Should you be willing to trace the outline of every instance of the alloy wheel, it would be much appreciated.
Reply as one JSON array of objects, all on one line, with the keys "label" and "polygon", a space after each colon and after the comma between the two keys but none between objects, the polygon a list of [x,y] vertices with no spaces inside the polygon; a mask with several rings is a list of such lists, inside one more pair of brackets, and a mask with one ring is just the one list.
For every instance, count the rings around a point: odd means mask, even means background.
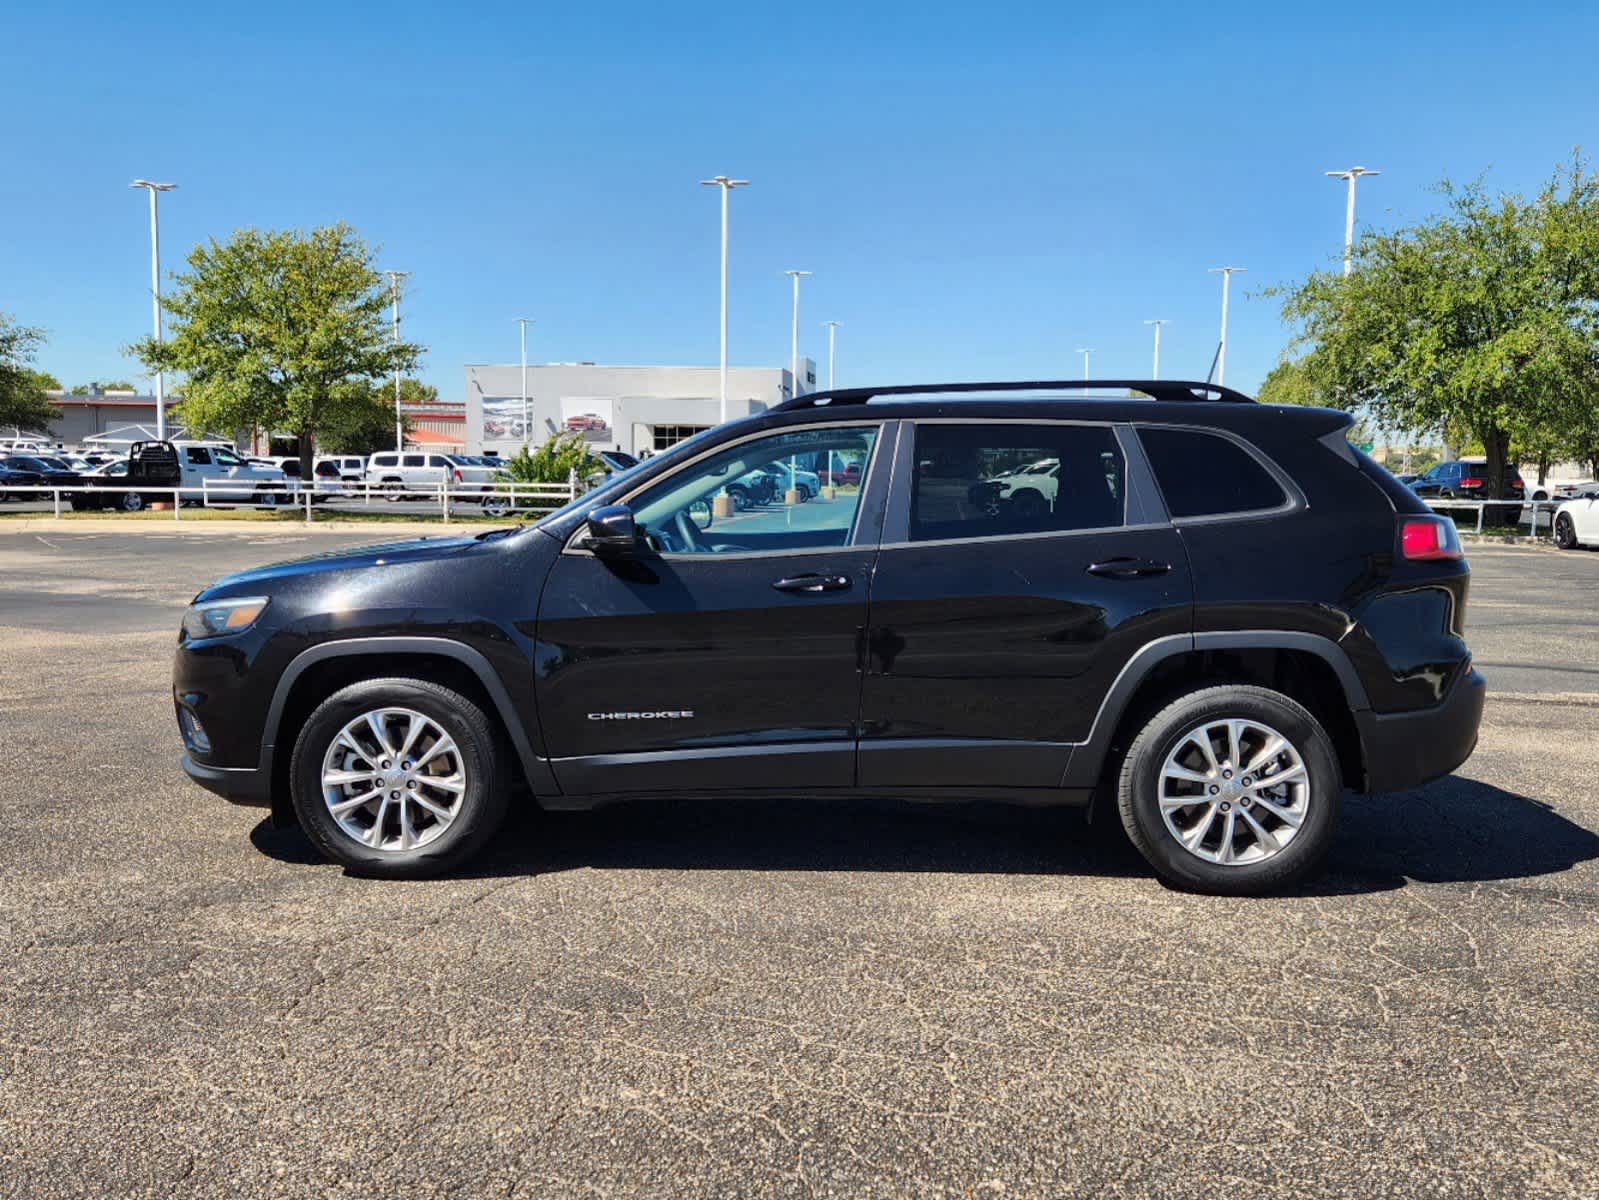
[{"label": "alloy wheel", "polygon": [[1178,738],[1160,770],[1159,811],[1167,831],[1189,853],[1205,861],[1224,866],[1243,866],[1262,862],[1280,853],[1297,835],[1306,818],[1312,799],[1309,775],[1299,751],[1285,735],[1251,718],[1218,718],[1196,725]]},{"label": "alloy wheel", "polygon": [[388,707],[370,711],[349,722],[331,742],[322,762],[321,789],[329,813],[344,834],[367,848],[397,852],[414,850],[441,837],[459,815],[468,781],[463,755],[454,740],[432,719],[411,709]]}]

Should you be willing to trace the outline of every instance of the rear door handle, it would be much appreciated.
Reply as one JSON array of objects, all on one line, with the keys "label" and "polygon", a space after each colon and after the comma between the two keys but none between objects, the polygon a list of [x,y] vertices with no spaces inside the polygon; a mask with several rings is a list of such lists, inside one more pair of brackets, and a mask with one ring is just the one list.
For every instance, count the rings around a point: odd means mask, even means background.
[{"label": "rear door handle", "polygon": [[1127,556],[1120,556],[1089,565],[1086,569],[1087,573],[1098,576],[1115,579],[1129,579],[1167,574],[1171,569],[1171,564],[1147,559],[1139,559]]},{"label": "rear door handle", "polygon": [[778,591],[802,593],[819,593],[845,590],[851,587],[851,580],[849,576],[816,574],[812,573],[782,578],[773,582],[771,586]]}]

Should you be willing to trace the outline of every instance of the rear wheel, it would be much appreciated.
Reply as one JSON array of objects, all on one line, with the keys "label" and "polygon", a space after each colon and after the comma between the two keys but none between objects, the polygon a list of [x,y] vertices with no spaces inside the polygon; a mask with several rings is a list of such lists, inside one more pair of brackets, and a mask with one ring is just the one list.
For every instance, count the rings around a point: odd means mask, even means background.
[{"label": "rear wheel", "polygon": [[503,754],[490,719],[472,700],[446,687],[422,680],[389,677],[349,685],[323,702],[308,719],[296,742],[291,765],[293,804],[301,825],[321,852],[360,873],[391,878],[422,878],[448,870],[473,856],[501,825],[507,808]]},{"label": "rear wheel", "polygon": [[1310,712],[1286,695],[1255,686],[1235,685],[1205,689],[1180,698],[1152,717],[1129,746],[1119,779],[1118,806],[1128,836],[1163,880],[1181,888],[1214,894],[1261,894],[1301,879],[1321,863],[1333,840],[1343,785],[1335,750],[1325,730]]},{"label": "rear wheel", "polygon": [[141,511],[147,506],[143,493],[129,492],[123,494],[118,502],[118,506],[122,511],[131,512]]},{"label": "rear wheel", "polygon": [[1575,533],[1574,523],[1570,513],[1558,513],[1555,518],[1553,531],[1555,544],[1561,549],[1568,550],[1577,548],[1578,543]]}]

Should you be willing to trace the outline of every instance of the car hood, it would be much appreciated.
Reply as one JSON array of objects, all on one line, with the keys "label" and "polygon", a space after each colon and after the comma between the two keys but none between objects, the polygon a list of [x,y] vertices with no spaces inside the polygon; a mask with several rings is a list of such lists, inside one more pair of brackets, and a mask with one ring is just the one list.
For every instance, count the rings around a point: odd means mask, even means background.
[{"label": "car hood", "polygon": [[366,569],[443,559],[464,553],[482,545],[482,535],[429,537],[371,545],[324,553],[250,569],[222,577],[202,594],[207,597],[228,593],[237,594],[243,589],[328,572]]}]

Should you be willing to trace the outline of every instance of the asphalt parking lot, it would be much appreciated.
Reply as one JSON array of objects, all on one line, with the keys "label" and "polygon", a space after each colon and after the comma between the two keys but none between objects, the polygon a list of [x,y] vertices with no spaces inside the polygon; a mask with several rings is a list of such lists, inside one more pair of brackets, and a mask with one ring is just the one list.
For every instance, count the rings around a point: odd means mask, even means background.
[{"label": "asphalt parking lot", "polygon": [[559,1196],[1566,1197],[1599,1195],[1594,1119],[1599,1103],[1599,554],[1473,545],[1469,639],[1493,690],[1478,752],[1458,775],[1410,794],[1349,802],[1329,874],[1294,894],[1263,901],[1193,897],[1160,887],[1130,849],[1065,812],[810,801],[634,804],[590,814],[521,815],[472,875],[425,883],[364,882],[316,860],[304,839],[200,791],[181,776],[168,687],[177,619],[194,590],[224,570],[381,538],[373,534],[0,532],[0,955],[0,1196]]}]

